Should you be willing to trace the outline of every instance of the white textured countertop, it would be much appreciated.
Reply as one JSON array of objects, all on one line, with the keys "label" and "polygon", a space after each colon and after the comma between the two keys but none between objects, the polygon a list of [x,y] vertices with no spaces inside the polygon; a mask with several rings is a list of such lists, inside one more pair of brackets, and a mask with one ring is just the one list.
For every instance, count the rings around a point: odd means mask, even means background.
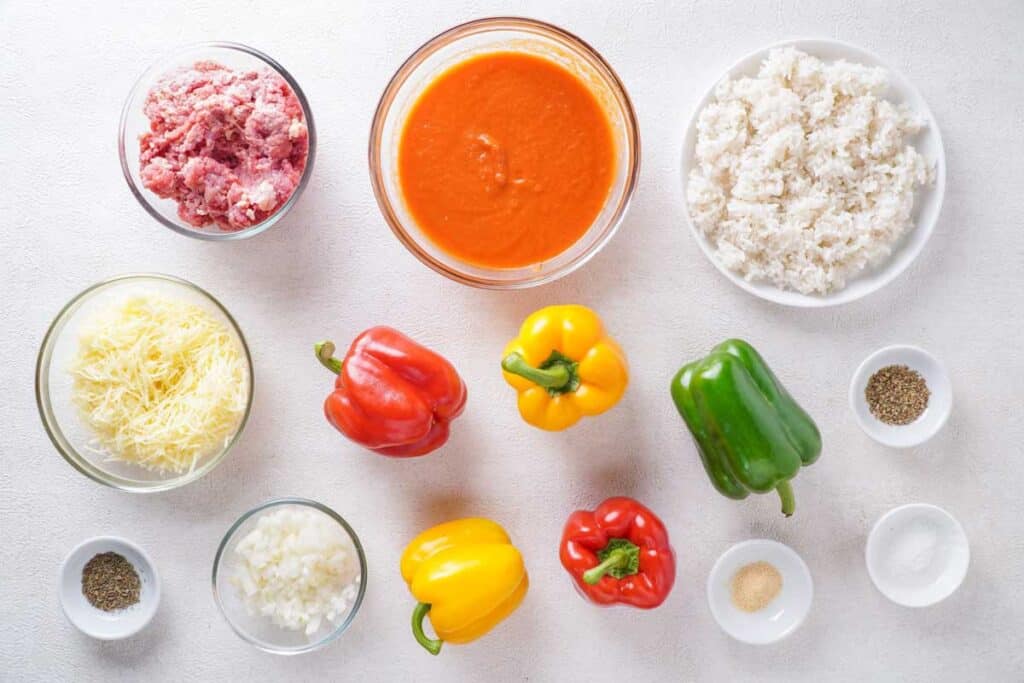
[{"label": "white textured countertop", "polygon": [[[0,680],[340,680],[499,681],[796,680],[1024,680],[1024,552],[1022,360],[1024,265],[1024,5],[1016,0],[973,2],[572,2],[383,2],[261,3],[208,1],[192,3],[0,3],[0,201],[3,304],[0,308]],[[510,12],[562,24],[595,46],[620,73],[638,110],[644,147],[640,186],[622,230],[603,252],[581,271],[553,285],[517,293],[477,291],[451,283],[420,264],[392,237],[373,202],[366,165],[367,134],[376,99],[399,62],[431,35],[467,19]],[[684,225],[678,158],[682,130],[700,93],[738,56],[787,36],[839,38],[873,50],[917,85],[941,125],[948,162],[948,195],[935,235],[913,267],[883,291],[837,310],[792,310],[758,301],[727,282],[702,255]],[[34,356],[46,326],[67,298],[101,278],[128,271],[163,271],[188,278],[217,295],[238,319],[252,346],[257,377],[254,413],[240,445],[212,475],[180,491],[143,497],[104,488],[77,474],[56,454],[40,426],[33,395]],[[115,145],[118,112],[134,79],[155,57],[185,42],[232,39],[264,49],[293,72],[311,100],[320,134],[315,175],[293,214],[265,235],[230,245],[189,240],[160,227],[138,206],[121,177]],[[365,542],[370,572],[366,602],[348,634],[325,650],[290,660],[260,653],[238,639],[219,616],[208,577],[217,542],[237,515],[271,496],[300,495],[326,502],[350,521]],[[713,491],[667,394],[668,380],[679,365],[733,334],[752,340],[822,428],[825,454],[795,480],[798,514],[784,521],[774,495],[730,502]],[[320,412],[331,383],[310,352],[311,342],[330,335],[343,345],[364,327],[390,323],[446,354],[470,383],[470,402],[443,453],[415,461],[392,461],[362,452],[335,433]],[[524,553],[533,582],[523,607],[485,640],[429,658],[412,640],[408,624],[413,603],[397,573],[403,543],[430,524],[463,515],[487,515],[505,524]],[[634,380],[622,404],[610,414],[561,434],[541,433],[522,424],[496,364],[503,344],[535,307],[577,301],[598,309],[630,355]],[[677,587],[663,607],[653,612],[598,609],[578,599],[557,559],[557,542],[567,513],[614,494],[640,497],[665,519],[678,555]],[[714,623],[704,597],[706,574],[721,551],[750,536],[780,539],[802,554],[815,577],[816,599],[805,625],[787,641],[758,649],[731,641]],[[163,604],[152,626],[131,641],[100,644],[68,625],[56,602],[57,569],[63,556],[84,537],[108,533],[128,536],[149,551],[163,577]],[[869,525],[890,507],[911,501],[935,502],[960,518],[971,540],[972,564],[962,590],[937,607],[914,611],[891,604],[872,587],[862,552]],[[898,453],[875,444],[859,431],[846,399],[849,376],[868,352],[893,341],[922,345],[946,363],[954,384],[955,408],[947,428],[924,447]]]}]

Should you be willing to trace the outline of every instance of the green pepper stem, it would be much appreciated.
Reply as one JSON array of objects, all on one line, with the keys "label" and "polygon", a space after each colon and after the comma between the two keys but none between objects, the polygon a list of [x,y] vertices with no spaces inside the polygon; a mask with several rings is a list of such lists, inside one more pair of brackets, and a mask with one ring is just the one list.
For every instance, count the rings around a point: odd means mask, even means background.
[{"label": "green pepper stem", "polygon": [[333,341],[325,340],[314,345],[316,356],[320,363],[335,374],[339,374],[342,369],[342,362],[332,356],[336,350]]},{"label": "green pepper stem", "polygon": [[431,639],[426,636],[423,629],[423,621],[431,609],[431,604],[419,602],[413,612],[411,621],[413,634],[417,642],[431,654],[437,656],[441,650],[443,641],[436,639]]},{"label": "green pepper stem", "polygon": [[501,362],[502,367],[505,371],[522,377],[544,388],[557,390],[566,387],[572,379],[572,374],[564,364],[557,364],[545,369],[540,369],[529,365],[520,353],[514,352],[507,355]]},{"label": "green pepper stem", "polygon": [[782,502],[782,512],[787,517],[792,516],[795,510],[795,500],[791,486],[789,481],[782,481],[776,488]]},{"label": "green pepper stem", "polygon": [[638,548],[630,542],[629,547],[618,547],[611,549],[599,564],[583,573],[583,581],[589,585],[597,585],[606,574],[625,575],[637,554]]}]

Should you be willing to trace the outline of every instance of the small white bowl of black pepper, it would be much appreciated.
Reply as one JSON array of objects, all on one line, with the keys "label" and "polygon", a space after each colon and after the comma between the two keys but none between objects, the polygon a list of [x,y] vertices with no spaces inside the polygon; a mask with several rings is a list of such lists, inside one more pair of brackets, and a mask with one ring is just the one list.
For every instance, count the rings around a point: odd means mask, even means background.
[{"label": "small white bowl of black pepper", "polygon": [[895,448],[910,448],[924,443],[941,430],[950,415],[952,404],[952,386],[945,368],[935,357],[918,347],[907,345],[893,345],[878,350],[863,361],[854,374],[850,387],[850,403],[859,425],[869,436],[884,445]]},{"label": "small white bowl of black pepper", "polygon": [[157,610],[161,593],[159,577],[154,564],[143,550],[126,539],[112,536],[102,536],[86,540],[72,550],[61,565],[58,590],[61,606],[69,621],[84,634],[100,640],[118,640],[133,636],[149,624]]}]

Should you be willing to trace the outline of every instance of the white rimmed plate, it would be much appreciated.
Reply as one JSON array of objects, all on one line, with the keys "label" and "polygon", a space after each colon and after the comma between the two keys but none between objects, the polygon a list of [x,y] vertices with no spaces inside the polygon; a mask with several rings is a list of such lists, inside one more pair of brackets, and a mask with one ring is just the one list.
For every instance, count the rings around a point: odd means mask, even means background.
[{"label": "white rimmed plate", "polygon": [[[711,85],[695,107],[684,136],[682,165],[683,207],[687,222],[700,248],[719,271],[740,288],[762,299],[793,307],[823,307],[847,303],[865,296],[883,287],[903,272],[919,254],[932,233],[943,203],[945,187],[945,153],[938,125],[927,104],[913,85],[897,71],[867,50],[841,41],[817,39],[785,40],[752,52],[735,63]],[[924,157],[935,164],[935,183],[918,189],[915,197],[914,214],[915,226],[894,247],[893,252],[885,262],[850,279],[844,288],[825,295],[809,295],[780,288],[769,282],[748,281],[719,262],[710,243],[693,223],[685,196],[690,171],[694,164],[697,119],[700,113],[713,97],[715,86],[726,77],[754,76],[771,49],[791,46],[826,61],[844,60],[860,64],[885,68],[889,75],[889,87],[883,96],[896,103],[905,103],[927,121],[927,126],[912,139],[912,144]]]}]

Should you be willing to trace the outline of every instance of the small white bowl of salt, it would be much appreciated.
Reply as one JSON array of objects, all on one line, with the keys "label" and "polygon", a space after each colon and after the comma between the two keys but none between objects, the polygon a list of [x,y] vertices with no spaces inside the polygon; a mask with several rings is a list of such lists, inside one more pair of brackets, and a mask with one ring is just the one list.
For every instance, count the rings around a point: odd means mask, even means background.
[{"label": "small white bowl of salt", "polygon": [[970,559],[969,544],[964,529],[952,515],[937,506],[919,503],[900,506],[883,515],[873,527],[868,537],[866,549],[866,560],[868,572],[876,588],[891,601],[907,607],[924,607],[938,603],[956,591],[966,576]]}]

